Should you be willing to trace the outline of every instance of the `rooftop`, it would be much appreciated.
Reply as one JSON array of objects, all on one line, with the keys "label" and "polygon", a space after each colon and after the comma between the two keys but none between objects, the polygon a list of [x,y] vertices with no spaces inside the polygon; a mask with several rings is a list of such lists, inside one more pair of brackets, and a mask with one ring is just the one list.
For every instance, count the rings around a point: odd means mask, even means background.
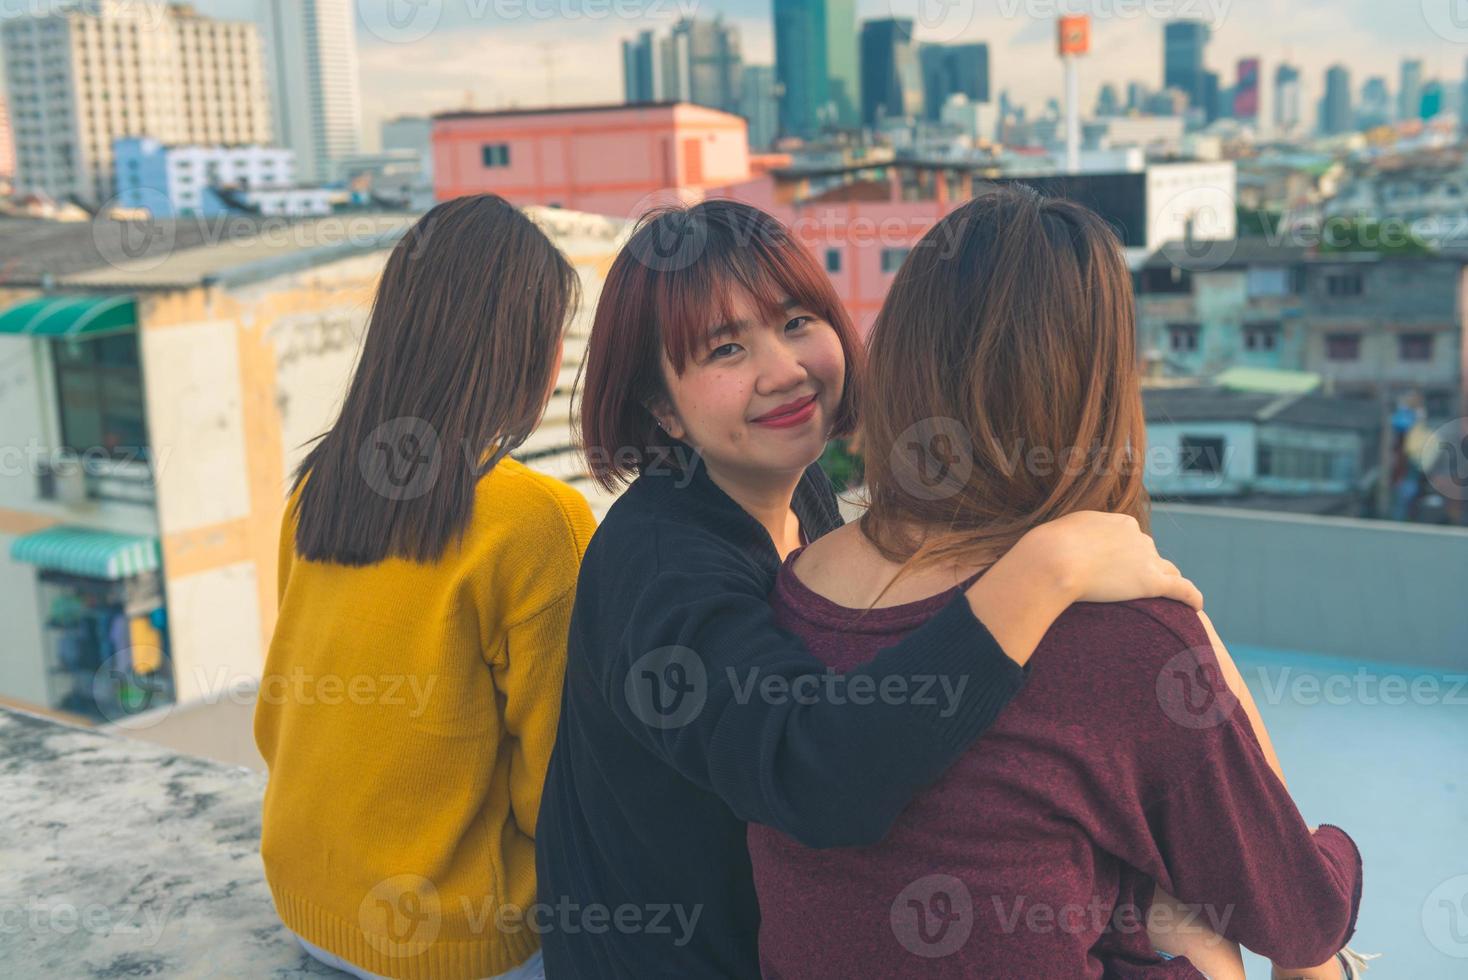
[{"label": "rooftop", "polygon": [[83,223],[25,219],[0,220],[0,287],[34,286],[41,287],[156,289],[188,287],[215,280],[241,282],[391,246],[419,215],[403,212],[343,212],[316,218],[240,216],[123,221],[100,217]]},{"label": "rooftop", "polygon": [[715,108],[686,101],[650,101],[645,102],[514,108],[497,110],[459,110],[436,113],[431,118],[435,120],[462,120],[485,118],[538,116],[595,113],[612,113],[648,110],[668,110],[678,108],[694,109],[735,119],[743,118]]},{"label": "rooftop", "polygon": [[1215,385],[1143,388],[1145,417],[1150,422],[1221,422],[1230,421],[1290,424],[1319,428],[1349,429],[1364,432],[1372,432],[1380,428],[1380,409],[1374,402],[1323,395],[1315,393],[1246,391]]}]

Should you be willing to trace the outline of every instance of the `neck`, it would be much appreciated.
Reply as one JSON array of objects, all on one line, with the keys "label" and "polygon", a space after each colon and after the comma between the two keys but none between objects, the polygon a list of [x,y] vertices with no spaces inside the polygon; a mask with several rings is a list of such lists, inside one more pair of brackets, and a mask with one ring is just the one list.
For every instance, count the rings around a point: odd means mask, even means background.
[{"label": "neck", "polygon": [[782,560],[799,545],[799,523],[791,508],[794,493],[802,474],[769,473],[751,474],[746,472],[722,469],[705,458],[704,462],[710,479],[744,510],[753,517],[764,527]]}]

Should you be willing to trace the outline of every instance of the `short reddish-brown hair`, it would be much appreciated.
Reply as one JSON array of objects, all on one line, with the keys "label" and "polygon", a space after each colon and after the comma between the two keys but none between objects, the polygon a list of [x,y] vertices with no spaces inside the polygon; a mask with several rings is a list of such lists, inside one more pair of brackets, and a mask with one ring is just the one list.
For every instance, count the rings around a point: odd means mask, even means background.
[{"label": "short reddish-brown hair", "polygon": [[658,208],[644,216],[609,270],[597,305],[589,342],[581,396],[581,450],[593,479],[610,491],[633,480],[671,439],[660,431],[647,405],[668,397],[661,364],[664,351],[680,376],[694,352],[704,347],[709,327],[734,319],[734,303],[742,293],[750,297],[764,317],[781,316],[788,298],[831,324],[840,339],[845,359],[845,384],[831,435],[844,437],[854,429],[858,413],[863,347],[830,281],[810,253],[776,218],[750,205],[727,200],[711,200],[696,205]]}]

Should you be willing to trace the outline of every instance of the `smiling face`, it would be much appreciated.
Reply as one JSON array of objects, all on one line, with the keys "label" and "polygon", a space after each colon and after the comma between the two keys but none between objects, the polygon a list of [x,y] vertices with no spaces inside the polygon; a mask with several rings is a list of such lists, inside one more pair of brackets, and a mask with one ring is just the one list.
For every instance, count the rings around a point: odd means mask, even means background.
[{"label": "smiling face", "polygon": [[750,296],[735,294],[730,305],[730,319],[711,325],[705,346],[693,351],[680,376],[665,354],[663,368],[669,400],[653,408],[667,432],[699,450],[711,471],[755,482],[796,477],[821,456],[835,420],[845,381],[845,359],[839,336],[831,324],[787,298],[782,310],[763,313]]}]

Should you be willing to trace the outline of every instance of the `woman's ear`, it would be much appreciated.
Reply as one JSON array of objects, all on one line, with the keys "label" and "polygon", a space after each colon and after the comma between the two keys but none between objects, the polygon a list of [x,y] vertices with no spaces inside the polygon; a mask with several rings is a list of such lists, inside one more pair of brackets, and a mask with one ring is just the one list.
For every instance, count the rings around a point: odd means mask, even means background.
[{"label": "woman's ear", "polygon": [[681,440],[685,438],[685,430],[676,412],[665,397],[660,396],[646,401],[643,405],[664,432],[673,438]]}]

